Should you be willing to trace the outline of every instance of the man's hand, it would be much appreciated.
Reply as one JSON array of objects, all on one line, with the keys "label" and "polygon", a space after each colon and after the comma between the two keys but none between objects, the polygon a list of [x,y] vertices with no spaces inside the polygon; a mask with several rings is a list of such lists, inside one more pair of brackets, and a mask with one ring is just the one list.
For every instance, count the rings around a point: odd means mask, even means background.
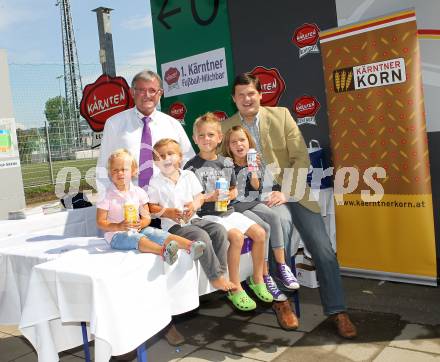
[{"label": "man's hand", "polygon": [[276,191],[272,191],[269,195],[265,202],[268,207],[271,207],[281,205],[287,202],[287,200],[285,196],[282,192]]}]

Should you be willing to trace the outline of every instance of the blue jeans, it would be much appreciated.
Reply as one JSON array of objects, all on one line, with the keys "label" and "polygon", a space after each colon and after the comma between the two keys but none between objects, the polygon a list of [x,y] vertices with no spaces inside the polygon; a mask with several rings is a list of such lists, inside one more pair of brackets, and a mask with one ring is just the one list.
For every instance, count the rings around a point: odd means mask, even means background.
[{"label": "blue jeans", "polygon": [[[330,239],[326,231],[322,216],[318,213],[314,213],[297,202],[290,202],[279,206],[273,207],[273,209],[279,216],[282,222],[285,245],[285,249],[288,256],[290,255],[292,234],[292,228],[296,227],[304,244],[310,252],[314,261],[320,286],[319,290],[324,312],[327,315],[335,314],[341,312],[346,311],[344,296],[338,261],[332,248]],[[290,266],[290,256],[287,260]]]},{"label": "blue jeans", "polygon": [[152,241],[162,246],[164,242],[168,237],[171,234],[158,228],[151,227],[147,227],[137,232],[119,232],[113,235],[110,244],[113,249],[124,250],[137,250],[140,239],[145,236]]}]

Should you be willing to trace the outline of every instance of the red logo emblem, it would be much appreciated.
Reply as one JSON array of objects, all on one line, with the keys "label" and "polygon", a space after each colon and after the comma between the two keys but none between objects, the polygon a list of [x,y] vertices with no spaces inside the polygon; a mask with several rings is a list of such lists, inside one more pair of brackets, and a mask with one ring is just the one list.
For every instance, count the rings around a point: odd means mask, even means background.
[{"label": "red logo emblem", "polygon": [[101,132],[104,128],[104,124],[108,118],[122,111],[134,107],[134,101],[130,93],[130,89],[126,81],[123,77],[113,77],[103,74],[93,83],[87,85],[84,89],[82,98],[80,104],[80,113],[86,120],[94,132]]},{"label": "red logo emblem", "polygon": [[227,119],[228,117],[227,113],[223,111],[214,111],[213,114],[220,120],[218,121],[223,121]]},{"label": "red logo emblem", "polygon": [[297,115],[299,117],[311,117],[315,115],[318,111],[320,107],[320,104],[318,100],[314,97],[305,95],[295,100],[294,105],[294,111]]},{"label": "red logo emblem", "polygon": [[296,29],[292,37],[292,41],[299,49],[299,59],[306,55],[320,52],[318,47],[319,33],[320,30],[316,24],[306,23]]},{"label": "red logo emblem", "polygon": [[169,115],[174,118],[178,120],[183,123],[184,123],[184,119],[187,111],[186,107],[183,103],[179,102],[175,102],[170,106],[169,111]]},{"label": "red logo emblem", "polygon": [[281,96],[285,89],[285,82],[276,68],[272,68],[268,69],[262,66],[258,66],[252,70],[251,73],[258,78],[261,84],[262,96],[261,105],[266,106],[276,106],[279,101]]},{"label": "red logo emblem", "polygon": [[292,38],[292,42],[300,48],[304,48],[303,47],[315,45],[318,41],[319,37],[319,32],[320,30],[316,24],[306,23],[296,29]]},{"label": "red logo emblem", "polygon": [[178,82],[180,75],[180,73],[177,68],[173,67],[170,67],[165,73],[164,80],[165,78],[166,83],[170,86]]}]

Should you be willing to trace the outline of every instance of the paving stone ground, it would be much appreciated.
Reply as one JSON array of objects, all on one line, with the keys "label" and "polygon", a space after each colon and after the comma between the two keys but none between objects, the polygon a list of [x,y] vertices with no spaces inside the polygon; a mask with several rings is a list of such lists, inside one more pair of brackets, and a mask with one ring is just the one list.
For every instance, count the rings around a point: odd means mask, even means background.
[{"label": "paving stone ground", "polygon": [[[354,278],[343,278],[350,315],[358,328],[359,336],[354,340],[345,340],[336,335],[333,324],[323,314],[321,309],[318,290],[304,288],[300,290],[301,313],[300,326],[297,331],[285,331],[279,328],[275,316],[270,309],[260,308],[258,312],[245,315],[235,313],[220,294],[214,294],[202,299],[200,309],[176,318],[176,325],[186,339],[186,343],[178,348],[169,346],[165,340],[159,335],[147,341],[148,362],[178,361],[187,362],[220,361],[245,361],[303,362],[314,361],[339,362],[352,361],[397,362],[440,361],[440,288],[429,287]],[[15,326],[0,326],[0,362],[36,362],[37,357],[32,347],[21,335]],[[80,347],[60,354],[60,361],[73,362],[84,361],[84,353]],[[125,356],[125,360],[135,360],[135,354]],[[93,343],[91,343],[91,352],[93,357]]]}]

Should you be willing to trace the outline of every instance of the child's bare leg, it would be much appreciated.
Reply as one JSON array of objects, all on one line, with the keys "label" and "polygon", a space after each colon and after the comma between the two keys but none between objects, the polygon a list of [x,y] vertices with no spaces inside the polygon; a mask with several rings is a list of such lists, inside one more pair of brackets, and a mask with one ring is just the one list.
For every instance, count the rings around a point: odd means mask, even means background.
[{"label": "child's bare leg", "polygon": [[266,236],[263,228],[256,224],[254,224],[246,231],[246,235],[250,237],[253,240],[252,251],[251,253],[253,262],[253,279],[254,283],[258,284],[263,283],[263,270],[265,262],[264,259],[265,240]]},{"label": "child's bare leg", "polygon": [[228,231],[228,237],[230,244],[228,250],[228,259],[227,257],[229,276],[230,280],[236,287],[237,292],[242,290],[240,282],[240,273],[239,275],[240,267],[240,259],[241,251],[244,241],[244,235],[237,229],[232,229]]},{"label": "child's bare leg", "polygon": [[269,266],[267,261],[264,262],[263,271],[263,275],[268,275],[269,273]]},{"label": "child's bare leg", "polygon": [[210,280],[211,285],[215,288],[220,290],[227,291],[232,290],[236,290],[237,288],[237,286],[229,280],[223,276],[213,280]]},{"label": "child's bare leg", "polygon": [[152,241],[146,237],[144,236],[140,238],[138,245],[138,249],[140,252],[158,254],[156,255],[161,255],[162,253],[162,246],[157,243]]},{"label": "child's bare leg", "polygon": [[178,248],[187,251],[191,256],[193,260],[199,259],[203,254],[205,247],[206,249],[206,244],[202,241],[196,241],[194,242],[190,240],[175,234],[170,234],[165,240],[164,245],[166,245],[172,240],[176,242]]},{"label": "child's bare leg", "polygon": [[192,242],[190,240],[180,236],[174,234],[170,234],[165,240],[164,245],[165,245],[172,240],[174,240],[176,241],[179,248],[180,249],[189,250],[191,246]]},{"label": "child's bare leg", "polygon": [[281,248],[275,248],[271,249],[273,250],[274,257],[277,263],[282,264],[286,264],[285,258],[284,247],[279,247]]}]

